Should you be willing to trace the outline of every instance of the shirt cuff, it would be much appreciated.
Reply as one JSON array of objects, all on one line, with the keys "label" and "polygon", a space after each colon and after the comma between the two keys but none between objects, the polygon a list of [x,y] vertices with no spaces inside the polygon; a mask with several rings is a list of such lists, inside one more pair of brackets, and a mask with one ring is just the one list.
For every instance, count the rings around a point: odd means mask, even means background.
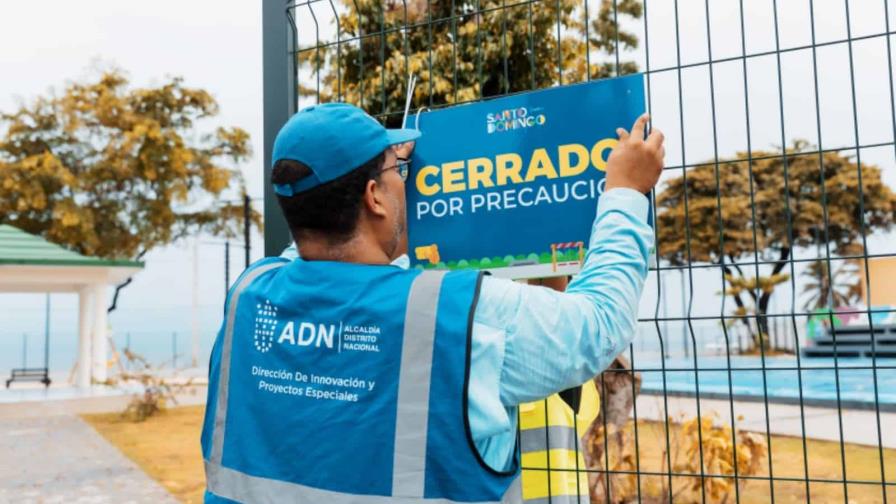
[{"label": "shirt cuff", "polygon": [[597,212],[598,216],[611,211],[618,210],[634,216],[639,220],[646,224],[649,210],[649,200],[645,195],[631,188],[618,187],[605,192],[599,197]]}]

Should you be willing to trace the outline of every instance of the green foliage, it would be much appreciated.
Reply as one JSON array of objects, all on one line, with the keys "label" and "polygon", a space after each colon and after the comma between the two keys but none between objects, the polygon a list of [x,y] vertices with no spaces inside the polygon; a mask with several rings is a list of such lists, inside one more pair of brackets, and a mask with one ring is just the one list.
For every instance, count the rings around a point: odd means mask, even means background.
[{"label": "green foliage", "polygon": [[[496,0],[459,0],[452,2],[432,2],[425,0],[342,0],[338,26],[342,43],[323,48],[300,48],[297,59],[300,67],[313,72],[314,81],[320,78],[321,88],[301,86],[299,92],[306,96],[317,96],[320,101],[343,101],[358,104],[372,113],[403,112],[408,72],[419,77],[412,108],[470,101],[484,97],[636,72],[636,63],[629,61],[615,62],[617,39],[622,49],[635,49],[639,43],[635,34],[619,29],[615,19],[639,19],[643,14],[640,0],[623,0],[616,2],[616,11],[612,0],[602,0],[598,9],[589,13],[591,20],[586,30],[582,2],[575,0],[514,4]],[[392,115],[386,121],[393,125],[400,121],[400,115]]]},{"label": "green foliage", "polygon": [[[434,265],[429,263],[417,266],[421,269],[486,269],[508,267],[520,262],[530,262],[536,264],[548,264],[552,263],[552,257],[550,252],[545,252],[540,254],[534,253],[509,255],[498,257],[465,260],[463,259],[457,261],[441,262]],[[558,252],[557,258],[558,262],[574,262],[579,260],[578,249],[565,249]]]},{"label": "green foliage", "polygon": [[[133,258],[185,236],[202,231],[237,237],[242,225],[242,204],[216,205],[212,201],[235,183],[241,188],[243,184],[237,164],[250,156],[249,134],[238,128],[219,128],[212,134],[198,135],[196,123],[219,113],[214,98],[204,90],[186,87],[178,77],[152,88],[131,88],[120,70],[105,71],[94,81],[69,84],[60,94],[51,93],[0,117],[0,223],[7,223],[83,254],[107,258]],[[253,220],[260,225],[260,215],[254,213]]]}]

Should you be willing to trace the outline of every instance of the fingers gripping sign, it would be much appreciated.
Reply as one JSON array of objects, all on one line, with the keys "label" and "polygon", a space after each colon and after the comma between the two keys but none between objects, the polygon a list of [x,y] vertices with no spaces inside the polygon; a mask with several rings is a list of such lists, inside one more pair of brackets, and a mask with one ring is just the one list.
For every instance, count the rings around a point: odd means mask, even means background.
[{"label": "fingers gripping sign", "polygon": [[663,169],[664,145],[664,136],[658,129],[652,128],[649,135],[645,136],[649,115],[645,113],[638,118],[633,125],[630,133],[623,128],[618,128],[616,132],[620,141],[610,154],[607,164],[606,191],[618,187],[625,187],[637,190],[642,193],[648,193],[656,184]]}]

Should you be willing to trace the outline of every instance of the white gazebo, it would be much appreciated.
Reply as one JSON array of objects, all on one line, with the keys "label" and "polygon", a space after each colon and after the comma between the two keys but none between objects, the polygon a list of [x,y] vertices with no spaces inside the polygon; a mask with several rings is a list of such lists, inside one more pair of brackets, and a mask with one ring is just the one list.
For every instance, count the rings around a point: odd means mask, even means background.
[{"label": "white gazebo", "polygon": [[88,388],[92,382],[104,382],[107,378],[108,343],[106,331],[107,325],[108,287],[119,283],[143,269],[143,262],[123,260],[108,260],[80,255],[9,225],[0,225],[0,293],[77,293],[79,298],[77,383],[78,388]]}]

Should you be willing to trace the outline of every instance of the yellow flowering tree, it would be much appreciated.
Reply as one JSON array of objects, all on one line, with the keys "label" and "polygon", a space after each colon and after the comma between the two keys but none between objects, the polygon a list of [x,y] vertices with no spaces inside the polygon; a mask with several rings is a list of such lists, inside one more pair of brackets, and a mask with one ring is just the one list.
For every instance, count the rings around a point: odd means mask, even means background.
[{"label": "yellow flowering tree", "polygon": [[[723,271],[725,283],[724,294],[735,302],[735,314],[751,332],[755,346],[768,348],[769,321],[767,316],[770,300],[777,285],[790,280],[789,265],[795,249],[823,247],[842,257],[862,255],[862,235],[891,230],[896,220],[896,194],[882,181],[880,167],[863,163],[860,170],[855,158],[838,152],[825,152],[820,156],[807,141],[798,140],[782,154],[768,151],[743,152],[730,159],[689,168],[686,175],[668,181],[657,197],[658,255],[673,264],[702,263],[718,264]],[[755,316],[755,327],[750,324],[750,315]]]},{"label": "yellow flowering tree", "polygon": [[[242,204],[217,204],[215,199],[229,188],[243,189],[243,181],[237,166],[250,155],[249,134],[240,128],[220,128],[204,136],[195,128],[198,121],[216,115],[219,109],[213,97],[204,90],[186,87],[181,78],[172,78],[158,87],[132,89],[122,71],[112,70],[101,73],[94,81],[68,84],[60,94],[51,93],[0,117],[0,223],[9,224],[85,255],[119,259],[137,259],[155,248],[202,231],[220,235],[236,236],[243,222]],[[260,225],[260,215],[254,214],[253,219]]]},{"label": "yellow flowering tree", "polygon": [[403,111],[409,71],[419,79],[413,98],[413,107],[458,103],[496,95],[541,88],[636,72],[637,64],[622,57],[616,64],[617,49],[624,51],[638,47],[637,35],[620,27],[623,21],[640,19],[643,13],[641,0],[603,0],[591,9],[585,22],[585,4],[579,0],[548,0],[537,2],[503,2],[499,0],[457,0],[453,1],[409,0],[342,0],[338,20],[339,44],[298,48],[298,64],[312,77],[303,81],[298,92],[306,96],[318,96],[321,102],[339,100],[357,104],[374,114],[390,114],[386,121],[397,124]]}]

